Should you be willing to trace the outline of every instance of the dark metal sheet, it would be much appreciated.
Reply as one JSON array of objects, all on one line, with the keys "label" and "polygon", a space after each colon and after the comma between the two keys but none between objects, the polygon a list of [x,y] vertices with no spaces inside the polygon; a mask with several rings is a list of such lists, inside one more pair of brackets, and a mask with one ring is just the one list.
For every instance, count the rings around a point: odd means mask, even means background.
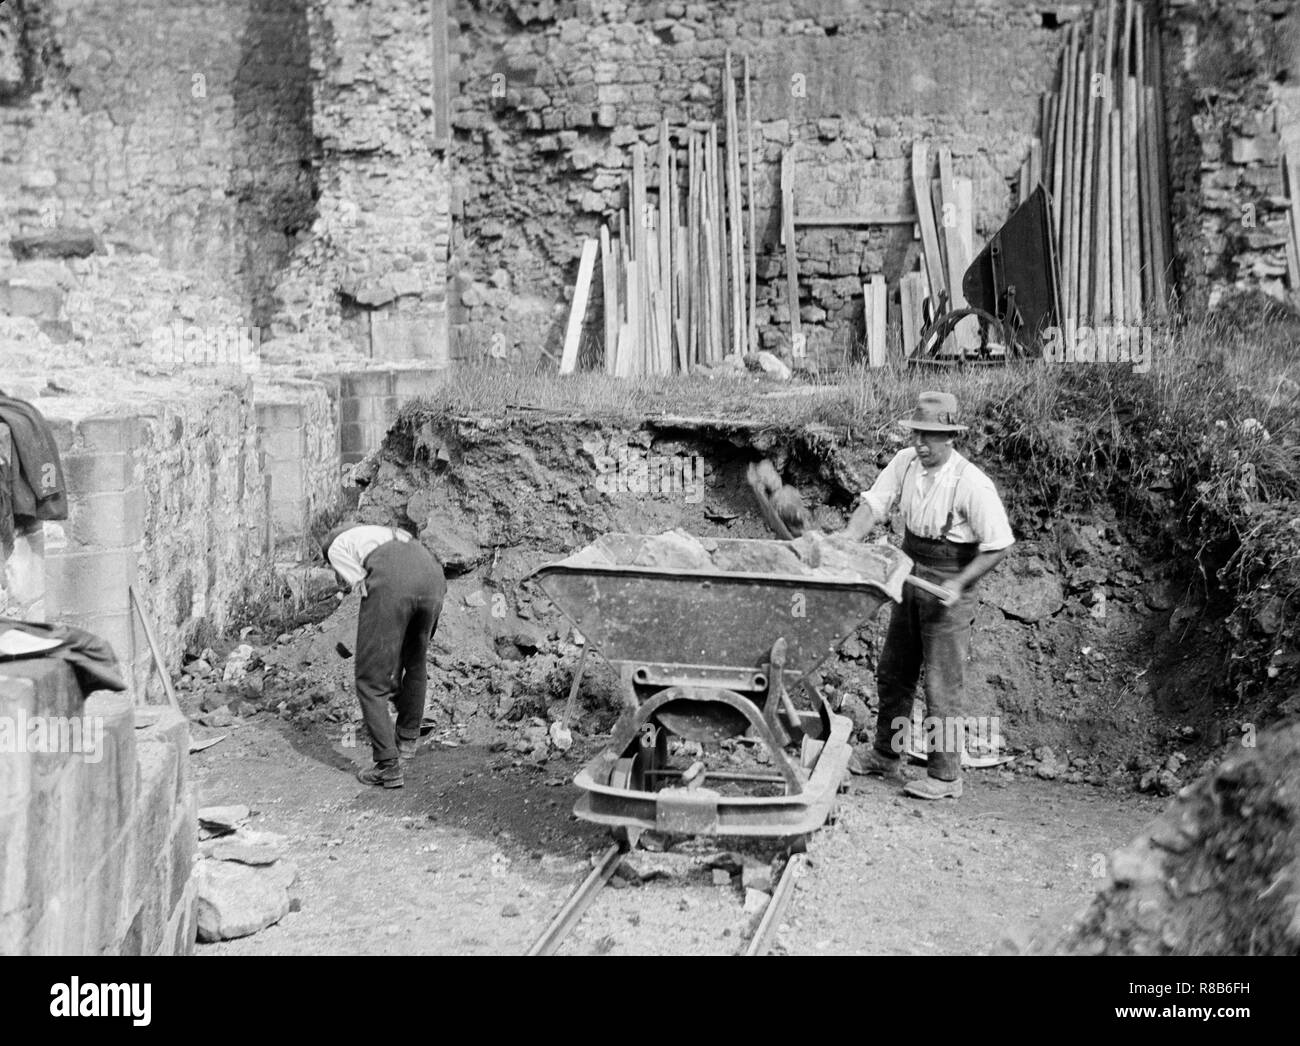
[{"label": "dark metal sheet", "polygon": [[1041,345],[1042,331],[1059,323],[1059,274],[1047,190],[1040,185],[993,236],[964,274],[962,288],[968,305],[979,308],[1004,320],[1014,320],[1007,313],[1008,287],[1014,287],[1014,300],[1020,323],[1016,333],[1017,339],[1026,350],[1035,350]]}]

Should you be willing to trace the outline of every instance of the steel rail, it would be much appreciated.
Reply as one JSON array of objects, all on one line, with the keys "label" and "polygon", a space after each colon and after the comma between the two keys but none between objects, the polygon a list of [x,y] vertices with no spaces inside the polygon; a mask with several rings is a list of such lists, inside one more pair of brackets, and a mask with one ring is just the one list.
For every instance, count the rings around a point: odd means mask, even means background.
[{"label": "steel rail", "polygon": [[805,854],[795,853],[788,859],[776,888],[744,953],[745,956],[760,956],[766,954],[772,932],[778,925],[794,893],[794,883],[802,873],[805,861]]},{"label": "steel rail", "polygon": [[615,843],[606,850],[592,871],[571,896],[542,934],[525,954],[530,956],[554,954],[618,867],[625,851],[621,844]]}]

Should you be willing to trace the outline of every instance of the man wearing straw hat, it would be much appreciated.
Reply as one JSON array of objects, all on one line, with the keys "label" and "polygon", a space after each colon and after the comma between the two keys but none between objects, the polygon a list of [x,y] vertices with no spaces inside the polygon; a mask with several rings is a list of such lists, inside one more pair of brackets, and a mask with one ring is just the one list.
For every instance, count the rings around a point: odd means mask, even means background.
[{"label": "man wearing straw hat", "polygon": [[912,585],[904,586],[902,602],[894,607],[876,675],[879,705],[874,745],[855,752],[849,769],[901,781],[900,758],[917,682],[923,667],[927,716],[945,727],[928,731],[928,778],[905,782],[905,793],[923,799],[957,798],[962,795],[961,756],[963,735],[962,700],[964,669],[977,602],[976,585],[981,577],[1000,562],[1014,541],[1006,512],[992,480],[953,448],[953,439],[968,429],[958,419],[957,398],[945,392],[922,392],[912,413],[898,423],[911,432],[911,444],[896,454],[862,498],[844,533],[861,540],[897,506],[905,529],[902,549],[914,562],[913,574],[949,590],[946,601]]},{"label": "man wearing straw hat", "polygon": [[[371,740],[374,766],[360,771],[357,778],[367,785],[395,788],[404,786],[402,762],[416,754],[427,691],[427,646],[436,628],[447,586],[441,566],[417,539],[399,528],[351,523],[332,529],[321,541],[322,554],[344,584],[359,587],[362,599],[358,616],[355,685],[364,721]],[[396,728],[389,714],[389,702],[397,706]]]}]

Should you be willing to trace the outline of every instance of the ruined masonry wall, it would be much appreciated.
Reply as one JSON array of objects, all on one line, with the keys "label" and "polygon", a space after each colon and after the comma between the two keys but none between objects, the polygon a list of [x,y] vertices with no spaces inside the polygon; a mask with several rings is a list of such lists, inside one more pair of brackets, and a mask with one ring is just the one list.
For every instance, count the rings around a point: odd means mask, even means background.
[{"label": "ruined masonry wall", "polygon": [[[1009,215],[1019,171],[1038,128],[1038,96],[1052,84],[1064,28],[1085,6],[994,0],[978,3],[812,0],[723,0],[711,3],[519,0],[454,0],[454,205],[452,354],[465,360],[485,357],[500,333],[511,355],[530,359],[544,346],[558,355],[583,238],[595,236],[606,216],[621,204],[633,141],[650,144],[652,188],[659,120],[722,122],[723,53],[730,48],[737,68],[750,55],[754,87],[760,338],[766,347],[781,348],[789,342],[783,248],[779,245],[779,168],[782,151],[792,147],[798,166],[796,208],[896,214],[914,212],[910,182],[911,144],[919,139],[952,146],[956,174],[973,178],[976,239],[981,242]],[[893,284],[919,255],[910,224],[864,228],[801,228],[796,233],[803,319],[811,348],[837,363],[862,336],[862,281],[880,272]],[[599,341],[599,296],[588,333]]]},{"label": "ruined masonry wall", "polygon": [[444,145],[434,140],[431,5],[403,0],[377,0],[364,6],[340,0],[308,0],[312,85],[312,127],[322,152],[316,220],[299,245],[278,288],[277,334],[330,333],[358,355],[383,360],[419,360],[434,368],[447,365],[446,304],[446,259],[451,230],[447,159]]},{"label": "ruined masonry wall", "polygon": [[1300,63],[1300,15],[1292,2],[1201,0],[1169,0],[1165,39],[1174,230],[1185,298],[1190,312],[1214,306],[1232,292],[1259,290],[1281,300],[1300,301],[1300,289],[1287,277],[1287,227],[1290,195],[1300,191],[1285,181],[1284,156],[1300,164]]},{"label": "ruined masonry wall", "polygon": [[[29,0],[20,7],[5,5],[9,36],[0,29],[0,206],[0,263],[7,257],[11,236],[90,227],[111,243],[159,256],[167,267],[203,274],[216,290],[249,303],[259,323],[269,320],[273,282],[313,212],[308,38],[304,0],[225,0],[215,3],[186,0]],[[12,68],[25,63],[26,75],[15,89]]]}]

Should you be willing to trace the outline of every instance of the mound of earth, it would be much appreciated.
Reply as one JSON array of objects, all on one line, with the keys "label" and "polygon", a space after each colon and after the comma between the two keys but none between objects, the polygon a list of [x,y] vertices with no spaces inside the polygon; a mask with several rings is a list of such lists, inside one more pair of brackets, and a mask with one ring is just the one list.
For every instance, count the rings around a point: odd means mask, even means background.
[{"label": "mound of earth", "polygon": [[1300,951],[1300,722],[1259,734],[1257,748],[1239,747],[1208,774],[1182,791],[1166,811],[1129,845],[1111,854],[1109,866],[1111,881],[1063,938],[1045,950],[1068,954],[1293,955]]}]

